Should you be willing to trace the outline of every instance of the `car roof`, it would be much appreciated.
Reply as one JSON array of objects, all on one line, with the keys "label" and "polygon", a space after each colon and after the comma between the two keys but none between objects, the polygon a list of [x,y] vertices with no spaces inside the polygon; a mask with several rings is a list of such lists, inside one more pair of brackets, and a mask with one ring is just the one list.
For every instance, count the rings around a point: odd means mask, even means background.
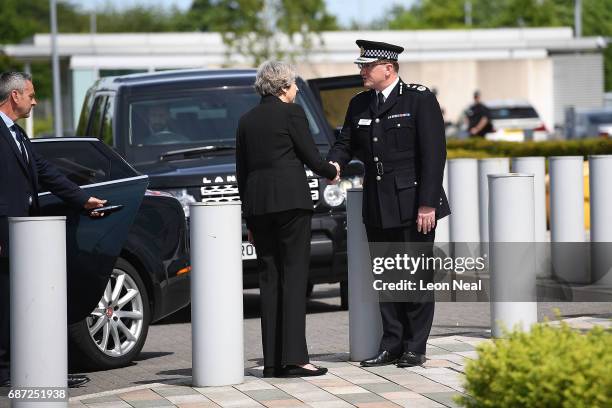
[{"label": "car roof", "polygon": [[492,100],[484,101],[483,104],[489,108],[497,109],[502,108],[512,108],[521,107],[530,108],[534,107],[526,100],[514,99],[498,99],[496,100]]},{"label": "car roof", "polygon": [[147,73],[141,73],[107,77],[101,78],[93,87],[97,89],[115,90],[121,87],[128,87],[146,85],[166,84],[176,82],[186,82],[206,80],[211,80],[244,79],[253,82],[256,74],[256,69],[182,69],[180,70],[175,70]]}]

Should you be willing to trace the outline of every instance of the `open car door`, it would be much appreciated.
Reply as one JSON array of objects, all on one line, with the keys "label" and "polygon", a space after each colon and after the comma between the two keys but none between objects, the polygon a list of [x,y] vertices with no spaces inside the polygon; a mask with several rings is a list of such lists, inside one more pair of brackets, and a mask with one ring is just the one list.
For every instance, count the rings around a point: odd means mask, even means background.
[{"label": "open car door", "polygon": [[96,139],[77,139],[52,138],[33,140],[35,151],[57,167],[66,176],[86,191],[88,195],[108,200],[107,205],[117,206],[113,212],[107,213],[104,217],[93,218],[84,210],[70,207],[57,197],[47,192],[39,192],[42,215],[65,215],[67,219],[67,232],[66,241],[67,251],[68,323],[74,323],[88,316],[98,303],[105,289],[117,257],[120,253],[139,208],[148,185],[148,177],[139,174],[111,149]]},{"label": "open car door", "polygon": [[307,81],[312,92],[322,107],[324,114],[332,129],[338,129],[342,127],[349,103],[352,97],[366,89],[363,85],[363,81],[360,75],[351,75],[347,76],[343,76],[311,79]]}]

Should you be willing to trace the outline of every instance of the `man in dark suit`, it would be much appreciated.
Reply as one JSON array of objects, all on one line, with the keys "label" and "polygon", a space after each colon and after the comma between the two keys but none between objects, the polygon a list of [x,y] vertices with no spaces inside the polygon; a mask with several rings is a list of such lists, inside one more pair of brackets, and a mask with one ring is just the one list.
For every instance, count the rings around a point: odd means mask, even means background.
[{"label": "man in dark suit", "polygon": [[[369,243],[405,242],[425,244],[426,248],[433,248],[436,220],[449,215],[450,211],[442,185],[446,154],[444,123],[439,105],[433,93],[427,87],[417,84],[406,84],[399,77],[398,55],[403,51],[402,47],[380,42],[357,40],[361,52],[355,63],[359,66],[365,87],[371,89],[355,96],[350,102],[342,130],[326,159],[339,163],[342,168],[355,156],[365,164],[363,218]],[[401,367],[420,365],[425,361],[425,349],[434,316],[434,302],[430,301],[380,302],[383,332],[378,355],[363,361],[362,366],[373,366],[397,363]],[[432,281],[431,272],[427,277],[420,273],[421,279]]]},{"label": "man in dark suit", "polygon": [[[0,75],[0,387],[9,385],[10,330],[9,269],[9,250],[8,217],[34,216],[39,215],[38,192],[40,184],[76,208],[94,209],[102,207],[106,201],[88,195],[75,184],[62,175],[57,169],[33,151],[31,144],[24,131],[15,121],[29,116],[32,108],[36,105],[35,92],[30,75],[18,72],[5,72]],[[70,376],[68,380],[69,386],[77,386],[88,381],[87,377]]]}]

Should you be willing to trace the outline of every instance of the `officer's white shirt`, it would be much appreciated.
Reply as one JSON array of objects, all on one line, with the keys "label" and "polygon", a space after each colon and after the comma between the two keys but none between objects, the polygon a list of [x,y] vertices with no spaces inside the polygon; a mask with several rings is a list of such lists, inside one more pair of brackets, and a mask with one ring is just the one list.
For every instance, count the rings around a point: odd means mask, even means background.
[{"label": "officer's white shirt", "polygon": [[[0,116],[9,130],[20,152],[22,148],[22,147],[20,142],[15,131],[13,130],[12,126],[14,125],[14,121],[10,118],[4,113],[0,111]],[[27,157],[27,153],[26,151],[26,155]]]},{"label": "officer's white shirt", "polygon": [[377,91],[377,96],[378,98],[378,94],[382,92],[384,99],[384,101],[386,101],[392,91],[399,81],[399,77],[397,77],[395,81],[383,90],[381,91]]}]

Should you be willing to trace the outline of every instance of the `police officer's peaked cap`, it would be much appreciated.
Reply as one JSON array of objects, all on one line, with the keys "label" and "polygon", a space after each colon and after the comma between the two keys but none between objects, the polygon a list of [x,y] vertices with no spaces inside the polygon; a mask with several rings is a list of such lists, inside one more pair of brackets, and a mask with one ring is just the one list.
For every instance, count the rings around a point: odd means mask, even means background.
[{"label": "police officer's peaked cap", "polygon": [[399,46],[382,42],[378,42],[365,40],[357,40],[356,43],[360,48],[360,56],[353,62],[357,64],[365,64],[377,61],[378,60],[386,60],[397,61],[400,53],[404,51],[404,48]]}]

